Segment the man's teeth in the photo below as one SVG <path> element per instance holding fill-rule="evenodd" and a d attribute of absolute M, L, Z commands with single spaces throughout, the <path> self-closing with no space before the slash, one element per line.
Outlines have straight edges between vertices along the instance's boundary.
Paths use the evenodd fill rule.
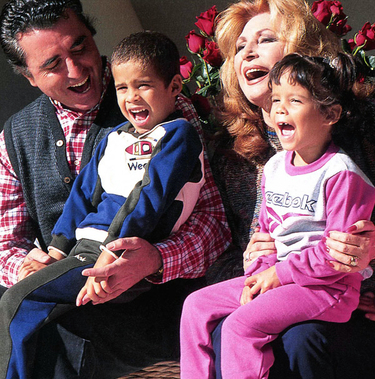
<path fill-rule="evenodd" d="M 82 83 L 77 83 L 77 84 L 70 86 L 73 88 L 82 86 L 88 81 L 89 77 L 88 77 L 81 82 Z"/>

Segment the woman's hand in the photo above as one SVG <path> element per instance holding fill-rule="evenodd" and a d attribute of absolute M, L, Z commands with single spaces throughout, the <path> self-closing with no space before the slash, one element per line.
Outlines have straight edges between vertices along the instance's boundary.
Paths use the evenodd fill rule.
<path fill-rule="evenodd" d="M 254 233 L 243 255 L 243 262 L 244 270 L 246 270 L 254 260 L 261 256 L 266 255 L 274 254 L 276 251 L 274 240 L 268 233 L 260 233 L 258 228 L 256 228 Z"/>
<path fill-rule="evenodd" d="M 370 261 L 375 258 L 375 225 L 370 221 L 365 220 L 363 221 L 358 221 L 348 229 L 346 233 L 334 231 L 330 232 L 329 236 L 326 240 L 326 244 L 329 253 L 336 261 L 330 261 L 334 269 L 341 272 L 352 273 L 357 272 L 367 267 Z"/>
<path fill-rule="evenodd" d="M 375 294 L 371 292 L 365 292 L 365 293 L 361 295 L 359 304 L 358 309 L 363 310 L 361 311 L 365 312 L 365 317 L 373 321 L 375 321 Z"/>

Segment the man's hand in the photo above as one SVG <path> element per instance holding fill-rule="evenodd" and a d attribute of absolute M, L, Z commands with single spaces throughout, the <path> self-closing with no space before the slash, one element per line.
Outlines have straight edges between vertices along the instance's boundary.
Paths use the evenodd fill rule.
<path fill-rule="evenodd" d="M 90 300 L 91 302 L 96 303 L 107 296 L 107 294 L 111 293 L 112 291 L 107 281 L 107 278 L 95 277 L 89 277 L 86 282 L 85 286 L 81 290 L 78 295 L 76 299 L 76 305 L 78 306 L 87 304 Z M 93 268 L 100 268 L 109 265 L 114 262 L 116 258 L 106 251 L 103 250 Z"/>
<path fill-rule="evenodd" d="M 349 228 L 346 233 L 334 231 L 330 232 L 329 236 L 326 240 L 326 244 L 329 254 L 337 261 L 331 261 L 332 266 L 338 271 L 348 273 L 352 273 L 357 272 L 367 267 L 370 261 L 375 258 L 375 227 L 373 222 L 364 220 L 366 221 L 358 221 Z"/>
<path fill-rule="evenodd" d="M 244 283 L 245 287 L 242 293 L 240 302 L 242 306 L 243 305 L 253 300 L 254 297 L 258 294 L 262 294 L 269 290 L 280 286 L 281 284 L 279 279 L 277 275 L 275 266 L 271 266 L 271 267 L 259 273 L 254 275 L 247 278 Z"/>
<path fill-rule="evenodd" d="M 125 250 L 120 257 L 112 263 L 104 267 L 88 269 L 83 270 L 82 275 L 86 276 L 93 277 L 98 281 L 106 281 L 106 285 L 104 288 L 106 295 L 93 302 L 93 304 L 100 304 L 108 301 L 114 299 L 144 278 L 157 272 L 162 265 L 161 255 L 157 249 L 147 241 L 137 237 L 121 238 L 106 245 L 106 248 L 112 251 Z"/>
<path fill-rule="evenodd" d="M 18 281 L 23 279 L 37 271 L 56 261 L 55 259 L 43 251 L 37 248 L 35 248 L 29 252 L 24 261 L 20 269 L 18 276 Z"/>
<path fill-rule="evenodd" d="M 245 272 L 248 266 L 249 267 L 252 262 L 259 257 L 264 255 L 268 255 L 276 253 L 276 247 L 275 249 L 274 239 L 267 233 L 260 233 L 258 228 L 256 228 L 254 233 L 251 238 L 243 255 L 243 264 Z"/>

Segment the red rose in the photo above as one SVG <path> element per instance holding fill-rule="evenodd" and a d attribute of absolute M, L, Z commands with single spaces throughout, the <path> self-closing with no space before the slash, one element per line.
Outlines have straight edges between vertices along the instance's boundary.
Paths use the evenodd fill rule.
<path fill-rule="evenodd" d="M 184 79 L 188 79 L 190 76 L 193 68 L 193 64 L 185 57 L 187 56 L 184 56 L 180 58 L 180 72 L 182 76 Z"/>
<path fill-rule="evenodd" d="M 313 3 L 311 8 L 312 12 L 317 19 L 327 27 L 331 19 L 331 15 L 332 13 L 330 8 L 331 4 L 331 1 L 319 0 Z"/>
<path fill-rule="evenodd" d="M 215 4 L 213 7 L 208 10 L 204 12 L 198 17 L 195 18 L 197 18 L 197 22 L 195 24 L 205 35 L 209 36 L 213 36 L 214 34 L 215 23 L 215 19 L 218 13 Z"/>
<path fill-rule="evenodd" d="M 350 30 L 352 30 L 351 26 L 347 25 L 346 24 L 347 20 L 345 19 L 341 19 L 343 20 L 339 20 L 336 22 L 332 23 L 329 29 L 337 35 L 339 36 L 343 36 L 347 34 Z"/>
<path fill-rule="evenodd" d="M 343 36 L 349 32 L 352 28 L 348 25 L 346 25 L 347 19 L 346 15 L 343 11 L 343 7 L 340 1 L 334 1 L 318 0 L 313 3 L 311 9 L 313 13 L 316 18 L 333 32 L 339 36 Z"/>
<path fill-rule="evenodd" d="M 201 49 L 203 49 L 204 48 L 206 39 L 202 36 L 197 34 L 194 30 L 193 30 L 189 32 L 189 34 L 184 38 L 186 39 L 189 50 L 194 53 L 199 53 Z"/>
<path fill-rule="evenodd" d="M 369 22 L 366 22 L 362 28 L 354 37 L 354 39 L 355 45 L 359 47 L 362 46 L 363 50 L 371 50 L 375 49 L 375 23 L 371 25 Z"/>
<path fill-rule="evenodd" d="M 354 43 L 354 39 L 349 39 L 348 42 L 349 48 L 350 46 L 350 51 L 353 51 L 356 46 L 355 41 Z"/>
<path fill-rule="evenodd" d="M 204 61 L 211 65 L 211 66 L 218 67 L 220 66 L 222 62 L 222 58 L 217 43 L 214 41 L 206 41 L 205 49 L 204 52 L 203 57 Z"/>
<path fill-rule="evenodd" d="M 198 114 L 203 118 L 205 118 L 209 116 L 211 112 L 211 105 L 208 99 L 198 94 L 194 94 L 191 96 L 191 100 Z"/>

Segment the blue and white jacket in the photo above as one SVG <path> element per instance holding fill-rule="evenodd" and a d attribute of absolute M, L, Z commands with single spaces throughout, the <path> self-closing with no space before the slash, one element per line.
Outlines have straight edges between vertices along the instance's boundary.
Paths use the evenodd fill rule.
<path fill-rule="evenodd" d="M 78 239 L 85 238 L 105 243 L 121 237 L 141 237 L 152 243 L 164 239 L 177 230 L 188 218 L 193 210 L 204 182 L 203 147 L 198 134 L 192 125 L 175 113 L 164 122 L 155 126 L 152 130 L 140 135 L 129 122 L 119 125 L 99 144 L 91 161 L 86 165 L 77 178 L 62 213 L 53 230 L 51 246 L 68 254 Z"/>

